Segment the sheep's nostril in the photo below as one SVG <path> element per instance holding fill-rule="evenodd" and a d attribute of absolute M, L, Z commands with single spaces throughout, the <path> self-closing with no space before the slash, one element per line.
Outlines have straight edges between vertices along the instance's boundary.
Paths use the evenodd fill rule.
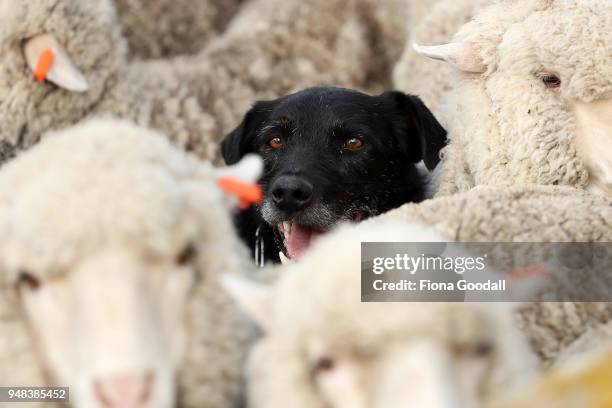
<path fill-rule="evenodd" d="M 151 371 L 145 374 L 140 374 L 126 373 L 113 376 L 103 380 L 95 380 L 94 385 L 94 389 L 96 397 L 104 408 L 143 408 L 148 405 L 155 377 Z"/>

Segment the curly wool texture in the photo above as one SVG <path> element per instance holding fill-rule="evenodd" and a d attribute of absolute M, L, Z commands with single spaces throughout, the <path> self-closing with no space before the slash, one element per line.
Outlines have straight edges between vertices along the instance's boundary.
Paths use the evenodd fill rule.
<path fill-rule="evenodd" d="M 534 1 L 510 0 L 496 2 L 479 13 L 457 33 L 453 41 L 470 45 L 477 53 L 486 69 L 482 74 L 458 72 L 453 80 L 454 86 L 445 108 L 443 122 L 447 125 L 450 143 L 444 153 L 440 194 L 448 194 L 467 190 L 480 184 L 497 185 L 571 185 L 582 189 L 589 185 L 589 175 L 584 161 L 577 152 L 577 121 L 571 105 L 577 102 L 587 103 L 607 98 L 612 88 L 611 55 L 612 37 L 612 5 L 609 1 L 543 0 Z M 539 75 L 545 72 L 553 72 L 561 78 L 562 84 L 558 90 L 546 89 Z"/>
<path fill-rule="evenodd" d="M 3 264 L 8 268 L 0 273 L 0 362 L 0 376 L 6 385 L 55 385 L 54 379 L 38 354 L 36 337 L 30 330 L 16 292 L 16 272 L 24 268 L 42 275 L 43 279 L 62 276 L 75 263 L 106 247 L 116 245 L 133 254 L 144 254 L 158 260 L 173 259 L 185 242 L 197 242 L 199 255 L 196 267 L 199 277 L 186 307 L 187 344 L 182 361 L 178 368 L 178 404 L 187 407 L 217 407 L 237 404 L 241 397 L 242 364 L 252 329 L 218 285 L 217 274 L 248 272 L 250 263 L 242 245 L 235 236 L 226 199 L 216 187 L 212 168 L 175 148 L 162 136 L 126 123 L 109 121 L 92 121 L 48 137 L 40 145 L 7 164 L 0 173 L 0 238 Z"/>
<path fill-rule="evenodd" d="M 14 2 L 10 0 L 0 0 L 0 52 L 3 57 L 0 63 L 0 116 L 4 122 L 0 134 L 0 153 L 0 163 L 15 155 L 16 151 L 30 146 L 37 142 L 44 132 L 68 126 L 93 113 L 99 106 L 101 101 L 108 97 L 108 92 L 118 84 L 125 58 L 125 46 L 119 31 L 112 3 L 106 0 L 93 2 L 73 0 L 64 1 L 50 0 Z M 72 58 L 77 67 L 86 74 L 90 90 L 85 93 L 71 93 L 48 83 L 42 84 L 35 81 L 24 57 L 22 42 L 42 33 L 48 33 L 54 36 Z"/>
<path fill-rule="evenodd" d="M 254 408 L 290 406 L 300 408 L 342 406 L 341 401 L 348 406 L 397 406 L 404 402 L 402 392 L 424 382 L 407 383 L 403 375 L 387 373 L 387 363 L 396 368 L 402 365 L 402 360 L 396 356 L 405 346 L 424 341 L 440 346 L 452 357 L 457 350 L 468 350 L 476 344 L 489 344 L 493 352 L 483 364 L 486 368 L 481 371 L 477 362 L 473 365 L 445 367 L 452 381 L 477 384 L 475 395 L 462 395 L 475 406 L 469 397 L 476 397 L 479 403 L 495 395 L 496 390 L 509 389 L 528 379 L 535 365 L 526 340 L 514 324 L 507 304 L 449 303 L 395 303 L 361 302 L 360 259 L 361 241 L 411 241 L 418 240 L 437 241 L 440 236 L 424 228 L 405 228 L 393 218 L 390 222 L 365 223 L 357 226 L 344 226 L 324 237 L 298 262 L 289 264 L 273 290 L 270 320 L 266 335 L 253 349 L 249 357 L 249 399 Z M 336 379 L 336 390 L 335 405 L 325 400 L 325 389 L 316 383 L 314 369 L 319 354 L 331 358 L 339 377 L 341 372 L 354 370 L 358 373 L 343 380 L 356 380 L 355 390 L 350 389 L 346 382 Z M 393 381 L 400 381 L 400 388 L 393 388 Z M 445 389 L 436 389 L 440 394 L 447 395 Z M 363 397 L 348 394 L 351 390 Z"/>
<path fill-rule="evenodd" d="M 537 186 L 522 188 L 479 186 L 468 192 L 429 200 L 417 205 L 409 204 L 367 222 L 375 222 L 392 220 L 396 222 L 417 222 L 432 226 L 438 231 L 454 241 L 465 242 L 612 242 L 612 199 L 589 194 L 569 187 Z M 526 304 L 521 309 L 518 316 L 536 352 L 545 363 L 554 361 L 559 354 L 586 331 L 612 319 L 612 305 L 608 303 L 558 303 L 560 302 Z"/>
<path fill-rule="evenodd" d="M 142 0 L 115 0 L 122 31 L 128 43 L 130 55 L 136 58 L 157 58 L 196 53 L 223 31 L 232 17 L 238 12 L 245 1 L 241 0 L 158 0 L 154 1 Z"/>
<path fill-rule="evenodd" d="M 411 17 L 410 30 L 403 53 L 393 70 L 393 84 L 396 89 L 420 96 L 428 107 L 436 116 L 440 120 L 444 120 L 443 106 L 447 102 L 449 95 L 453 88 L 453 69 L 447 64 L 419 56 L 413 48 L 413 44 L 440 44 L 450 42 L 454 34 L 491 0 L 435 0 L 427 11 L 423 10 L 419 13 L 415 12 Z M 424 2 L 415 2 L 420 5 Z"/>
<path fill-rule="evenodd" d="M 306 2 L 295 0 L 256 0 L 248 4 L 224 34 L 195 56 L 156 61 L 127 63 L 125 45 L 112 4 L 107 0 L 92 2 L 84 0 L 40 0 L 34 5 L 29 1 L 15 3 L 10 0 L 0 0 L 1 5 L 14 9 L 9 15 L 0 14 L 0 51 L 3 57 L 0 67 L 0 114 L 5 120 L 0 131 L 0 151 L 5 152 L 0 163 L 18 150 L 24 149 L 37 142 L 45 131 L 64 127 L 91 115 L 109 113 L 161 131 L 180 147 L 211 161 L 220 162 L 219 141 L 234 128 L 252 103 L 258 99 L 275 98 L 295 90 L 314 85 L 336 85 L 372 91 L 382 90 L 388 84 L 392 62 L 396 60 L 403 47 L 404 35 L 403 1 L 397 0 L 381 3 L 375 0 L 318 0 Z M 82 94 L 70 93 L 51 84 L 35 82 L 24 60 L 22 49 L 23 41 L 41 33 L 49 33 L 63 46 L 89 82 L 90 90 Z"/>

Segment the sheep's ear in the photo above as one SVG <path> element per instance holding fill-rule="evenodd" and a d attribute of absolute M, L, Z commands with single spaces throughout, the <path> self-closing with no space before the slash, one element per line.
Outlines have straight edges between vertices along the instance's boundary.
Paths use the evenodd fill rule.
<path fill-rule="evenodd" d="M 486 70 L 486 66 L 481 57 L 478 48 L 473 44 L 461 42 L 450 43 L 432 46 L 422 46 L 417 44 L 413 44 L 414 50 L 418 53 L 434 59 L 445 61 L 463 71 L 477 73 L 481 73 Z"/>
<path fill-rule="evenodd" d="M 241 309 L 263 329 L 266 330 L 270 328 L 272 317 L 272 291 L 271 287 L 244 279 L 228 275 L 221 275 L 220 280 L 221 284 L 225 291 L 234 299 Z"/>
<path fill-rule="evenodd" d="M 215 170 L 217 178 L 228 177 L 247 183 L 254 183 L 258 181 L 263 171 L 263 161 L 261 157 L 255 154 L 247 154 L 237 163 L 231 166 L 218 168 Z"/>
<path fill-rule="evenodd" d="M 37 80 L 41 81 L 46 79 L 60 87 L 70 91 L 79 92 L 87 91 L 89 87 L 86 79 L 82 73 L 75 67 L 67 53 L 51 35 L 43 34 L 29 39 L 24 45 L 23 50 L 28 65 Z"/>

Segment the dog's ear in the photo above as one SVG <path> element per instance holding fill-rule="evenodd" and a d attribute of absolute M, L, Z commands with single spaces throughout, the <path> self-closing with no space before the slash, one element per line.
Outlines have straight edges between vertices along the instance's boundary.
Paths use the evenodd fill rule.
<path fill-rule="evenodd" d="M 253 152 L 253 143 L 256 135 L 263 122 L 268 118 L 272 107 L 272 102 L 266 101 L 260 101 L 255 104 L 247 113 L 244 117 L 240 125 L 226 136 L 223 141 L 221 147 L 222 153 L 224 160 L 227 165 L 232 165 L 236 163 L 244 156 L 248 153 Z"/>
<path fill-rule="evenodd" d="M 395 129 L 401 151 L 411 162 L 416 163 L 423 160 L 426 166 L 429 170 L 433 170 L 440 161 L 439 152 L 447 143 L 447 133 L 432 113 L 418 97 L 406 94 L 396 91 L 390 91 L 381 95 L 382 98 L 391 100 L 396 111 L 395 122 Z"/>

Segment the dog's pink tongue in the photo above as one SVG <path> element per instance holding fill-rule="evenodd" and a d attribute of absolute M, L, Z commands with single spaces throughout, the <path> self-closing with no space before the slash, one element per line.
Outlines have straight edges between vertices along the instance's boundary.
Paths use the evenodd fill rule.
<path fill-rule="evenodd" d="M 308 227 L 301 226 L 294 222 L 291 227 L 291 233 L 290 233 L 286 243 L 287 251 L 290 258 L 293 259 L 297 258 L 310 245 L 312 229 Z"/>

